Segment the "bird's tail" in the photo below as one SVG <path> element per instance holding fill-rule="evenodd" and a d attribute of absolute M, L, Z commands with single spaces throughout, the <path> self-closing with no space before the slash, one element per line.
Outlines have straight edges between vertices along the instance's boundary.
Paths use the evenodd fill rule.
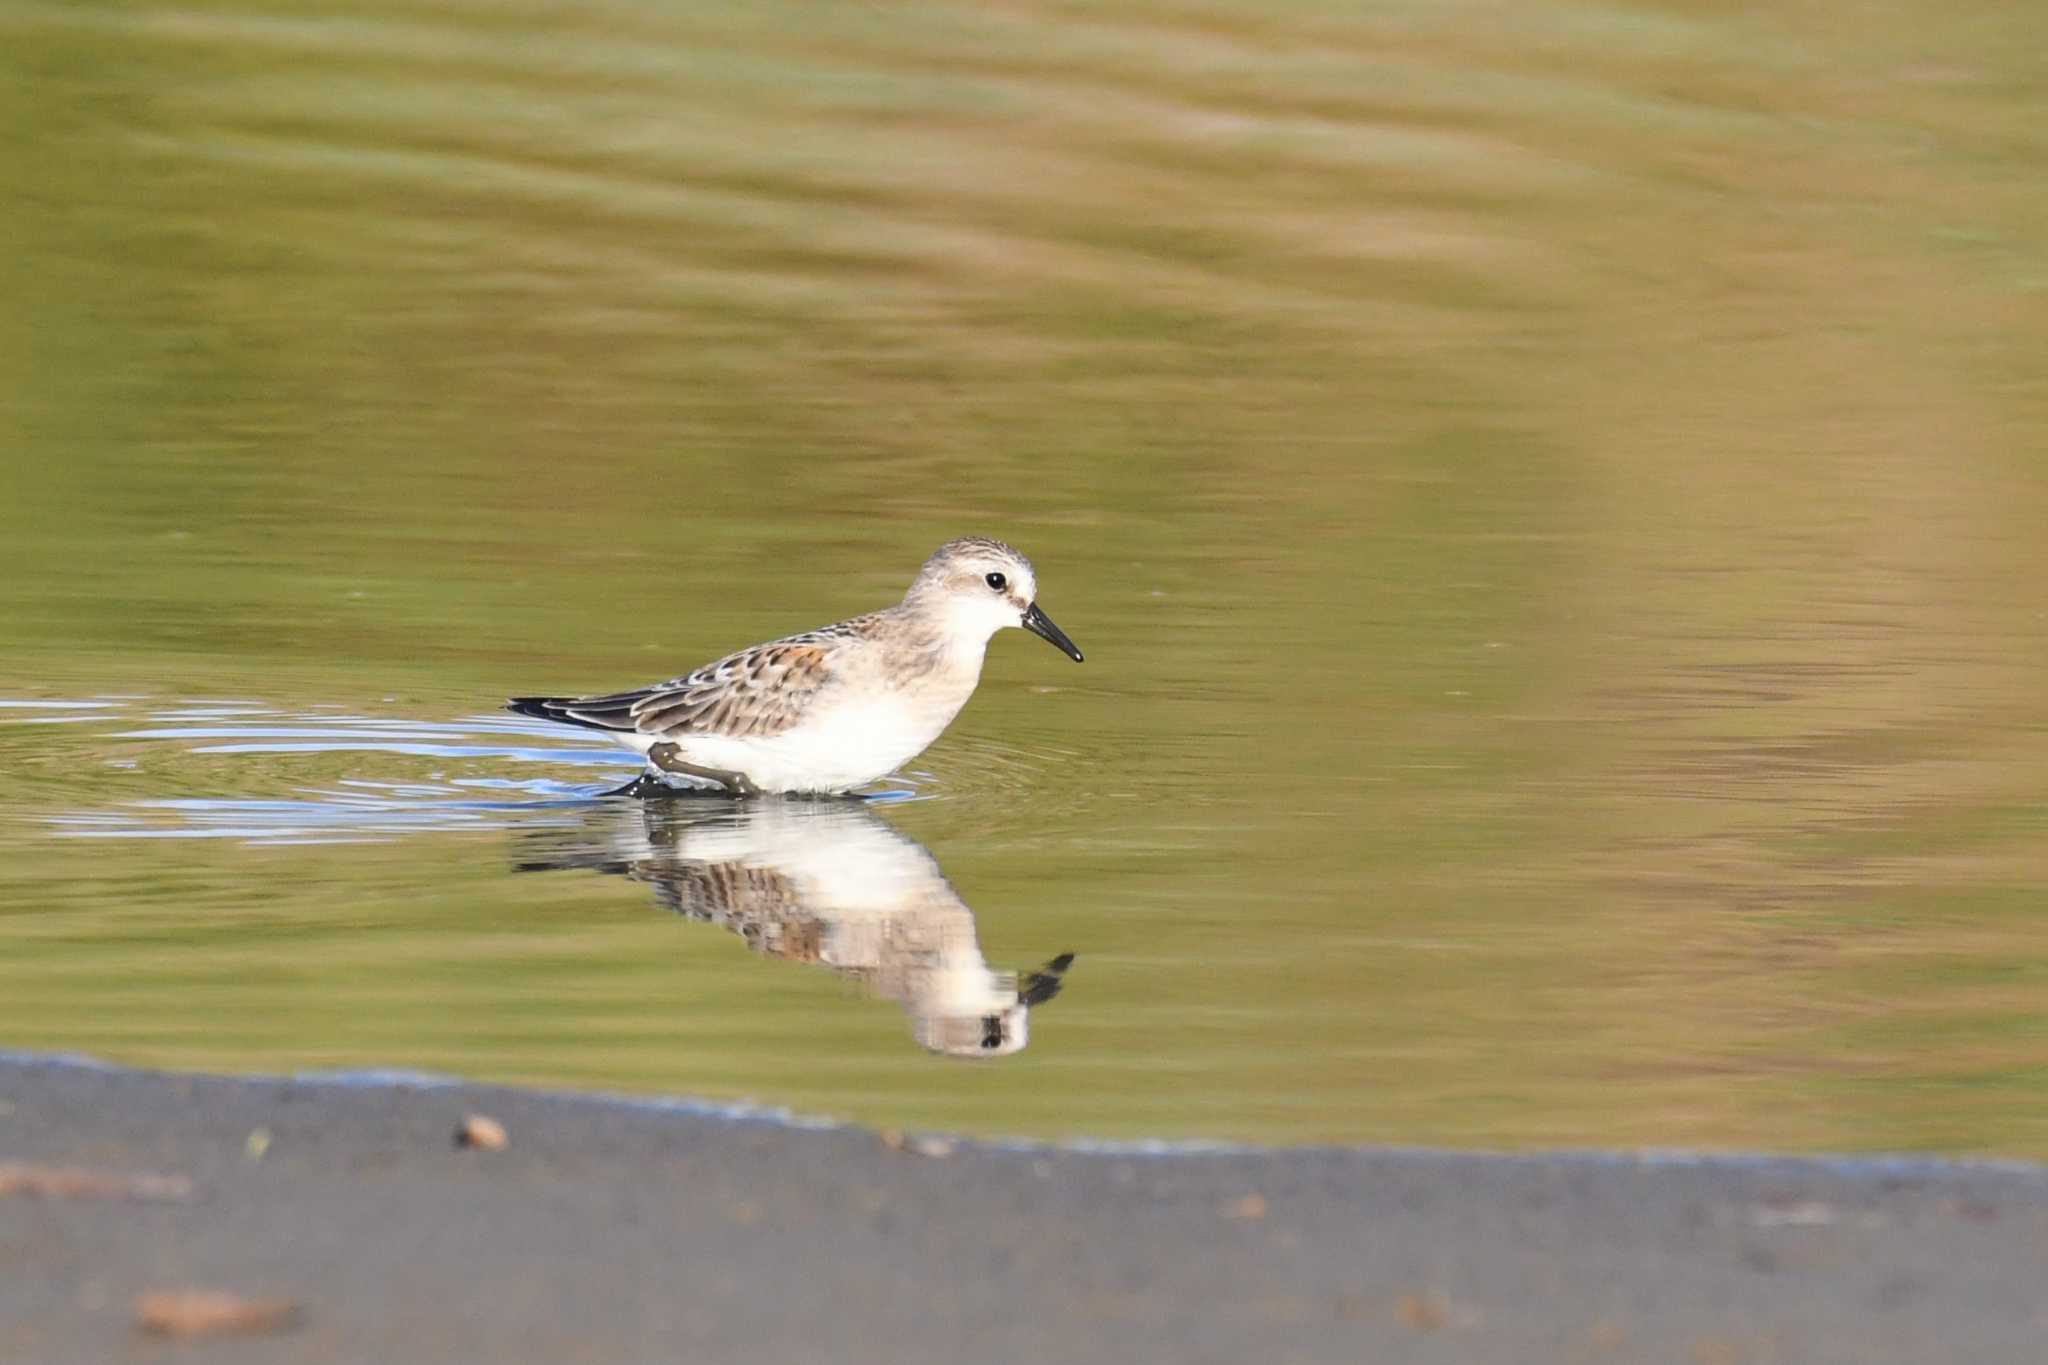
<path fill-rule="evenodd" d="M 637 728 L 630 707 L 630 699 L 592 698 L 514 697 L 507 700 L 503 709 L 517 714 L 547 721 L 613 733 L 628 732 Z"/>

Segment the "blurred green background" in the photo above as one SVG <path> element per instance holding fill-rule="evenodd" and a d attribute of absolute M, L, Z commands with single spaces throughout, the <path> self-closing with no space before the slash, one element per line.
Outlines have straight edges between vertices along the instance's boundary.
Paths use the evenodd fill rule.
<path fill-rule="evenodd" d="M 2009 3 L 1160 3 L 191 5 L 0 2 L 0 697 L 124 697 L 121 723 L 0 714 L 0 1043 L 184 1067 L 410 1066 L 502 1079 L 760 1100 L 865 1121 L 1041 1135 L 2048 1152 L 2048 176 L 2048 10 Z M 616 878 L 513 875 L 503 828 L 329 846 L 65 838 L 55 819 L 171 798 L 290 799 L 340 783 L 489 778 L 507 763 L 382 753 L 224 754 L 128 734 L 136 717 L 200 696 L 433 722 L 487 711 L 505 693 L 615 688 L 892 600 L 933 545 L 963 532 L 1001 534 L 1037 559 L 1045 607 L 1090 653 L 1081 669 L 1021 635 L 997 640 L 980 696 L 920 765 L 933 798 L 886 812 L 944 866 L 1000 964 L 1080 957 L 1023 1055 L 980 1067 L 923 1056 L 891 1007 L 668 915 Z"/>

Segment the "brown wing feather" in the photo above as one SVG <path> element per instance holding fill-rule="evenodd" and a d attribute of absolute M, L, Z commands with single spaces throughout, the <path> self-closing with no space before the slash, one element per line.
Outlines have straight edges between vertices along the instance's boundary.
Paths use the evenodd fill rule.
<path fill-rule="evenodd" d="M 866 616 L 742 650 L 679 677 L 647 687 L 607 695 L 573 698 L 514 698 L 507 709 L 542 718 L 616 732 L 635 732 L 671 738 L 700 734 L 726 737 L 771 736 L 793 727 L 812 698 L 832 680 L 832 644 L 864 636 L 876 617 Z"/>
<path fill-rule="evenodd" d="M 828 651 L 822 643 L 793 639 L 755 647 L 720 660 L 685 677 L 648 689 L 630 702 L 629 711 L 637 731 L 671 737 L 697 733 L 730 737 L 775 735 L 793 726 L 806 704 L 829 679 Z"/>

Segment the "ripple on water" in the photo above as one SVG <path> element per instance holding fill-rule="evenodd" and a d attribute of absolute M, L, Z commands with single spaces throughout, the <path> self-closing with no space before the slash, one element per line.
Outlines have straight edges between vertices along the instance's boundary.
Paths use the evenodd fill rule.
<path fill-rule="evenodd" d="M 175 744 L 185 754 L 252 756 L 362 755 L 359 772 L 300 786 L 285 763 L 249 770 L 249 788 L 270 787 L 282 778 L 287 789 L 275 794 L 152 796 L 89 811 L 67 811 L 44 817 L 62 837 L 85 839 L 224 839 L 276 845 L 380 842 L 410 834 L 500 829 L 541 823 L 614 792 L 642 766 L 638 755 L 542 722 L 490 713 L 432 722 L 317 710 L 288 711 L 251 701 L 182 700 L 149 706 L 132 698 L 83 701 L 0 700 L 0 709 L 59 713 L 57 718 L 107 724 L 106 739 Z M 449 768 L 507 761 L 591 772 L 597 781 L 558 775 L 519 776 L 435 770 L 421 776 L 391 774 L 390 758 L 449 760 Z M 870 802 L 887 803 L 934 799 L 942 789 L 928 774 L 910 774 L 865 794 Z M 133 770 L 139 760 L 113 757 L 108 766 Z"/>

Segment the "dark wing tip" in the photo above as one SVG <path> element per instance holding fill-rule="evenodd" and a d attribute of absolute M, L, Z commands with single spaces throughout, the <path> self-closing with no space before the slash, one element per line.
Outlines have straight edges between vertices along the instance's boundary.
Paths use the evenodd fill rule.
<path fill-rule="evenodd" d="M 647 694 L 637 692 L 597 698 L 515 697 L 505 701 L 504 709 L 514 713 L 555 723 L 612 733 L 631 732 L 636 728 L 633 704 Z"/>
<path fill-rule="evenodd" d="M 545 720 L 560 720 L 559 716 L 550 710 L 556 699 L 536 697 L 514 697 L 506 700 L 503 709 L 514 713 Z"/>

